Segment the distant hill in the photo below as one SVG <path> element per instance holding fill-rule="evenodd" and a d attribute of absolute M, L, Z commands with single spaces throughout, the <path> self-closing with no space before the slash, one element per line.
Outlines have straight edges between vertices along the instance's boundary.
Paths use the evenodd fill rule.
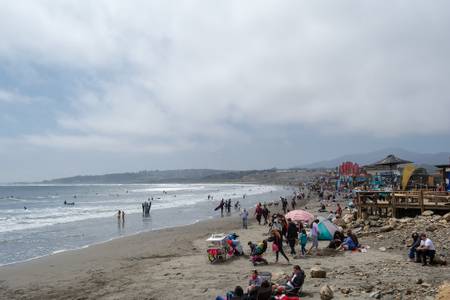
<path fill-rule="evenodd" d="M 300 167 L 307 168 L 332 168 L 337 166 L 346 161 L 350 161 L 355 162 L 361 165 L 365 165 L 370 164 L 382 159 L 389 154 L 393 154 L 403 159 L 411 161 L 419 165 L 434 165 L 438 164 L 449 163 L 450 152 L 430 153 L 420 153 L 412 152 L 399 148 L 388 148 L 366 153 L 352 154 L 341 156 L 330 160 L 326 160 L 304 165 Z"/>
<path fill-rule="evenodd" d="M 245 176 L 251 175 L 260 171 L 237 171 L 223 170 L 201 169 L 185 169 L 181 170 L 158 170 L 134 172 L 97 175 L 83 175 L 42 181 L 42 183 L 63 184 L 92 184 L 125 183 L 172 183 L 195 182 L 215 182 L 234 181 L 239 180 Z"/>

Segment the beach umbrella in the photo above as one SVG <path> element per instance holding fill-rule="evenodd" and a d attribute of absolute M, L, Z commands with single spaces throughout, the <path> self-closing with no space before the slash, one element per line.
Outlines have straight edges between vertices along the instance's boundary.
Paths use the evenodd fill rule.
<path fill-rule="evenodd" d="M 295 210 L 288 212 L 285 216 L 286 219 L 290 219 L 289 218 L 296 222 L 301 221 L 304 223 L 306 223 L 310 224 L 314 219 L 314 215 L 304 210 Z"/>
<path fill-rule="evenodd" d="M 329 220 L 327 219 L 321 219 L 319 222 L 318 226 L 319 236 L 319 240 L 332 240 L 334 235 L 334 234 L 338 229 L 337 225 L 336 225 Z"/>

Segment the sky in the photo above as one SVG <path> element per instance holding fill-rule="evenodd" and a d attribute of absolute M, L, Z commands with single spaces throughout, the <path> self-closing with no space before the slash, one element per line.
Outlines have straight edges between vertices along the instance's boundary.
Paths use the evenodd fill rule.
<path fill-rule="evenodd" d="M 400 147 L 412 151 L 432 153 L 450 150 L 450 3 L 446 1 L 233 1 L 136 1 L 97 0 L 51 1 L 0 1 L 0 178 L 0 182 L 30 181 L 77 175 L 160 169 L 198 168 L 243 169 L 284 168 L 332 158 L 345 154 L 373 151 L 386 147 Z"/>

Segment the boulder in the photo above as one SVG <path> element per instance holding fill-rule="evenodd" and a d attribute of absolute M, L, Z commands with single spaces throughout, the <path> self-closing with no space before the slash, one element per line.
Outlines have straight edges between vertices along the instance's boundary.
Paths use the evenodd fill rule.
<path fill-rule="evenodd" d="M 344 215 L 342 219 L 343 219 L 345 223 L 351 223 L 353 220 L 353 214 L 348 214 Z"/>
<path fill-rule="evenodd" d="M 320 288 L 320 296 L 321 300 L 329 300 L 333 298 L 334 297 L 334 293 L 330 286 L 327 284 Z"/>
<path fill-rule="evenodd" d="M 450 213 L 445 214 L 442 218 L 443 219 L 447 221 L 448 222 L 450 222 Z"/>
<path fill-rule="evenodd" d="M 434 225 L 430 225 L 426 227 L 426 231 L 433 232 L 437 230 L 437 227 Z"/>
<path fill-rule="evenodd" d="M 318 266 L 313 266 L 310 271 L 311 278 L 326 278 L 326 271 L 321 268 Z"/>
<path fill-rule="evenodd" d="M 422 215 L 423 216 L 431 216 L 435 213 L 434 212 L 430 210 L 427 210 L 423 212 Z"/>
<path fill-rule="evenodd" d="M 390 225 L 386 225 L 388 226 L 382 226 L 379 230 L 379 232 L 388 232 L 394 230 L 394 227 Z"/>

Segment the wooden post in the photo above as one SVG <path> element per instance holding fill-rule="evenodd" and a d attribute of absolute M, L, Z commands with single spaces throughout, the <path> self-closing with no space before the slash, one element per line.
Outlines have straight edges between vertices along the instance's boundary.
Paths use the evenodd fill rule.
<path fill-rule="evenodd" d="M 362 218 L 362 207 L 361 207 L 362 205 L 360 196 L 360 192 L 357 193 L 357 197 L 358 213 L 358 219 Z"/>
<path fill-rule="evenodd" d="M 397 218 L 397 210 L 396 203 L 397 203 L 396 199 L 395 192 L 392 192 L 390 199 L 392 212 L 392 216 L 393 218 Z"/>
<path fill-rule="evenodd" d="M 424 205 L 424 197 L 423 190 L 420 190 L 419 197 L 419 204 L 420 206 L 421 212 L 422 214 L 425 210 Z"/>

